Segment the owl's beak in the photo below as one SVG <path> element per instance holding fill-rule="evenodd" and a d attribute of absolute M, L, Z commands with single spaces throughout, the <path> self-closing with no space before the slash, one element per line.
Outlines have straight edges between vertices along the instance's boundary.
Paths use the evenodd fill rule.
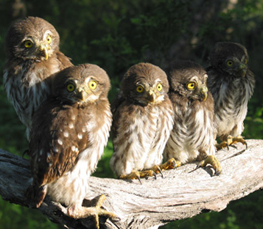
<path fill-rule="evenodd" d="M 45 60 L 49 59 L 48 58 L 48 54 L 47 47 L 46 46 L 42 44 L 42 46 L 41 44 L 39 50 L 42 51 L 40 52 L 44 54 Z"/>
<path fill-rule="evenodd" d="M 208 89 L 206 86 L 202 86 L 200 91 L 202 98 L 203 101 L 206 101 L 207 97 Z"/>
<path fill-rule="evenodd" d="M 84 88 L 79 88 L 78 91 L 78 99 L 83 102 L 85 102 L 87 100 L 88 96 L 88 94 Z"/>
<path fill-rule="evenodd" d="M 242 76 L 243 78 L 246 74 L 247 70 L 247 66 L 244 64 L 240 64 L 239 68 Z"/>
<path fill-rule="evenodd" d="M 150 89 L 148 92 L 148 94 L 147 98 L 151 103 L 155 103 L 156 97 L 156 96 L 153 90 Z"/>

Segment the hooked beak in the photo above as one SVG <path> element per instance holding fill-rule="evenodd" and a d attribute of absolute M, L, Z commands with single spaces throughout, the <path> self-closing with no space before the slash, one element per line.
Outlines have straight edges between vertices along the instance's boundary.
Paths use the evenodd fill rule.
<path fill-rule="evenodd" d="M 48 58 L 48 54 L 47 47 L 45 45 L 41 44 L 39 50 L 42 51 L 40 52 L 44 54 L 45 60 L 49 59 Z"/>
<path fill-rule="evenodd" d="M 206 101 L 207 97 L 208 89 L 206 86 L 203 86 L 200 91 L 200 92 L 202 96 L 202 100 L 205 101 Z"/>
<path fill-rule="evenodd" d="M 85 88 L 79 88 L 78 91 L 78 99 L 83 102 L 85 102 L 87 99 L 89 94 L 86 90 Z"/>
<path fill-rule="evenodd" d="M 148 93 L 148 99 L 151 103 L 155 103 L 156 97 L 155 92 L 154 94 L 153 90 L 150 89 Z"/>
<path fill-rule="evenodd" d="M 239 68 L 242 76 L 243 78 L 246 74 L 247 70 L 247 66 L 244 64 L 240 64 L 240 67 Z"/>

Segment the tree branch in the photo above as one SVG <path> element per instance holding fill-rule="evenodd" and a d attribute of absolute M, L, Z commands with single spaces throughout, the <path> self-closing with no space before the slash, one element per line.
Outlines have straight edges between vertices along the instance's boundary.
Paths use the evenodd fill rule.
<path fill-rule="evenodd" d="M 90 191 L 84 204 L 88 206 L 94 203 L 90 201 L 102 194 L 106 194 L 107 198 L 102 207 L 119 216 L 120 220 L 115 222 L 100 217 L 101 228 L 155 228 L 168 222 L 181 219 L 188 218 L 208 210 L 215 211 L 220 211 L 226 208 L 227 204 L 231 201 L 241 198 L 263 187 L 263 140 L 248 140 L 248 149 L 244 150 L 245 147 L 239 143 L 237 149 L 223 150 L 218 151 L 217 156 L 221 164 L 223 171 L 220 176 L 211 176 L 213 171 L 209 167 L 204 169 L 200 168 L 195 170 L 196 164 L 188 164 L 173 170 L 163 172 L 164 178 L 158 175 L 157 179 L 151 178 L 147 179 L 142 179 L 142 185 L 137 180 L 131 181 L 112 179 L 105 179 L 93 177 L 90 178 Z M 25 190 L 29 184 L 30 172 L 29 161 L 13 154 L 0 150 L 0 194 L 4 200 L 24 206 L 28 206 L 28 202 L 24 195 Z M 38 210 L 53 220 L 63 225 L 67 228 L 87 228 L 94 224 L 94 220 L 89 218 L 80 220 L 75 220 L 66 216 L 66 209 L 58 203 L 52 202 L 47 197 Z"/>

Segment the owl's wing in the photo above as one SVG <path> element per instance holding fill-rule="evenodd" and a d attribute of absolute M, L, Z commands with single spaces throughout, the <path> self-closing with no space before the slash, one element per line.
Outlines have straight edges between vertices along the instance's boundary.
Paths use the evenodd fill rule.
<path fill-rule="evenodd" d="M 77 156 L 84 150 L 84 146 L 88 145 L 88 132 L 82 133 L 81 140 L 74 125 L 78 121 L 76 112 L 75 114 L 77 108 L 70 106 L 61 105 L 55 101 L 55 105 L 46 101 L 34 115 L 31 133 L 30 152 L 32 156 L 31 161 L 31 170 L 33 174 L 34 182 L 36 186 L 41 186 L 51 182 L 62 176 L 65 173 L 69 171 L 75 165 Z"/>
<path fill-rule="evenodd" d="M 57 58 L 60 62 L 61 66 L 60 65 L 60 69 L 63 69 L 69 67 L 73 65 L 71 62 L 71 59 L 63 54 L 63 53 L 59 51 L 58 53 L 57 51 Z"/>
<path fill-rule="evenodd" d="M 119 120 L 120 111 L 119 107 L 120 109 L 121 106 L 126 100 L 120 93 L 117 98 L 112 102 L 111 107 L 111 111 L 113 115 L 113 122 L 115 122 L 117 121 L 115 120 Z M 116 128 L 118 125 L 116 122 L 115 125 L 113 124 L 111 128 L 111 131 L 114 136 L 116 132 Z"/>

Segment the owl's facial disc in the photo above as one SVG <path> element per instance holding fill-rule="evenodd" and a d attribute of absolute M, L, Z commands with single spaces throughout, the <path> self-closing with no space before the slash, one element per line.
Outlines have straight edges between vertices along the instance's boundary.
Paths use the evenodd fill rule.
<path fill-rule="evenodd" d="M 226 61 L 226 65 L 230 74 L 237 76 L 245 77 L 244 76 L 246 75 L 248 67 L 247 68 L 247 63 L 248 61 L 245 55 L 241 58 L 241 60 L 236 57 L 230 58 L 229 57 Z"/>
<path fill-rule="evenodd" d="M 100 95 L 100 92 L 99 94 L 97 88 L 98 90 L 99 85 L 97 81 L 93 79 L 93 76 L 89 76 L 91 77 L 87 77 L 87 79 L 83 83 L 79 85 L 76 91 L 76 96 L 78 100 L 79 103 L 90 102 L 94 102 L 99 99 Z"/>
<path fill-rule="evenodd" d="M 192 94 L 190 96 L 195 99 L 200 99 L 202 101 L 206 101 L 208 95 L 208 89 L 206 85 L 206 81 L 207 75 L 205 75 L 204 78 L 205 78 L 205 82 L 204 83 L 199 80 L 197 76 L 192 77 L 189 82 L 188 82 L 186 86 L 189 91 L 192 91 Z"/>
<path fill-rule="evenodd" d="M 160 83 L 157 84 L 157 86 L 151 86 L 147 84 L 146 85 L 139 83 L 137 83 L 136 92 L 136 100 L 140 103 L 144 105 L 151 104 L 156 104 L 162 101 L 163 101 L 162 87 L 162 84 Z"/>

